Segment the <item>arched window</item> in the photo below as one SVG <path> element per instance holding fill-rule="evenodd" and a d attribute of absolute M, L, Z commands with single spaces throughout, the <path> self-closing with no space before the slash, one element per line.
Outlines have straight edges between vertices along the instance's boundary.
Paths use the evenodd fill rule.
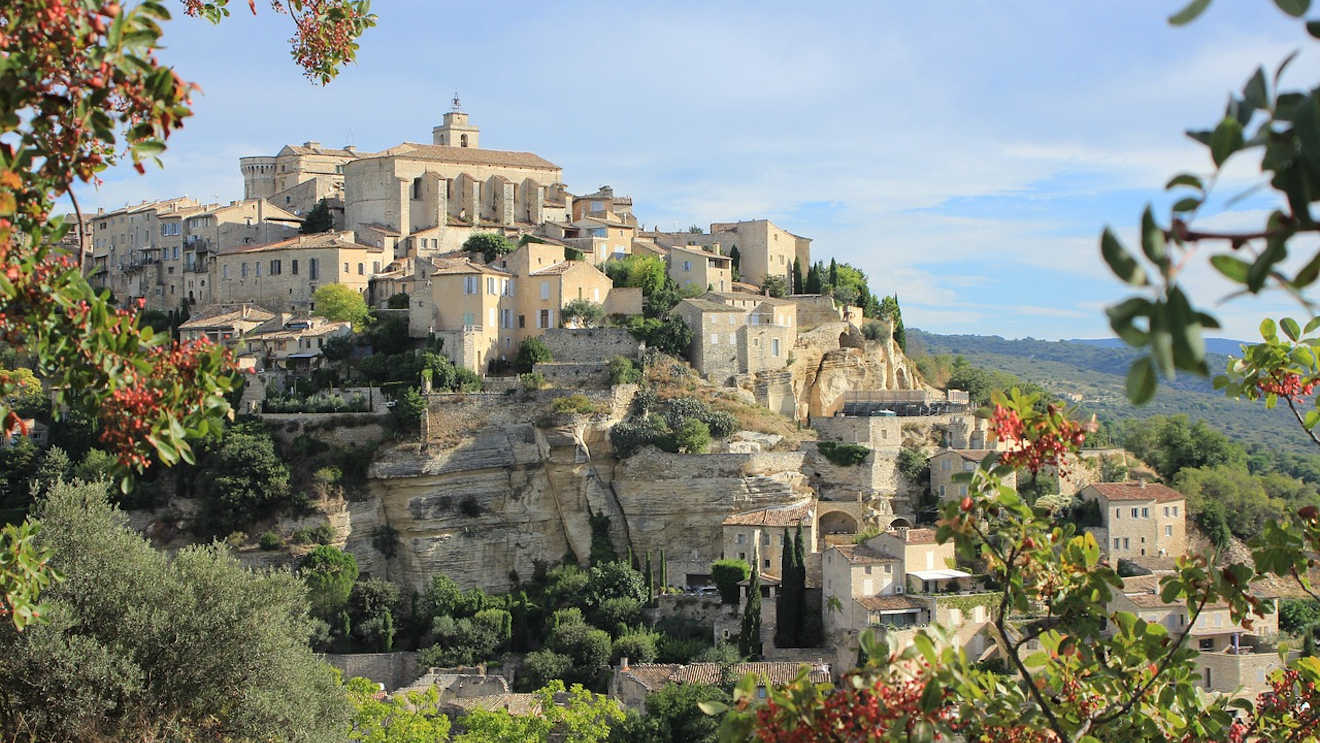
<path fill-rule="evenodd" d="M 468 147 L 468 139 L 466 134 L 462 134 L 460 137 L 460 147 Z"/>

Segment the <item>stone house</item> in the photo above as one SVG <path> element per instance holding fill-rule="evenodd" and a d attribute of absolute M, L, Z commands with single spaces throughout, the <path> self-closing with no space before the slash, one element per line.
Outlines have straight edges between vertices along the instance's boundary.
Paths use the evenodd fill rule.
<path fill-rule="evenodd" d="M 692 340 L 689 346 L 688 359 L 697 371 L 711 380 L 722 382 L 735 375 L 783 368 L 796 341 L 795 308 L 793 304 L 758 295 L 726 295 L 708 293 L 700 297 L 681 300 L 671 312 L 681 317 L 692 331 Z M 725 297 L 737 297 L 737 301 L 725 301 Z"/>
<path fill-rule="evenodd" d="M 303 372 L 321 366 L 324 343 L 335 337 L 352 335 L 351 323 L 343 321 L 333 322 L 318 316 L 287 319 L 273 327 L 268 323 L 243 336 L 242 343 L 247 353 L 254 357 L 258 371 L 277 370 L 292 372 Z"/>
<path fill-rule="evenodd" d="M 218 301 L 263 301 L 263 297 L 237 294 L 227 297 L 222 294 L 217 258 L 222 252 L 248 246 L 268 244 L 296 238 L 302 218 L 260 199 L 250 199 L 222 205 L 213 205 L 184 215 L 182 219 L 182 260 L 171 253 L 171 262 L 166 263 L 166 272 L 172 274 L 176 266 L 181 277 L 178 283 L 180 296 L 191 303 L 208 303 Z M 277 301 L 271 306 L 280 307 L 284 304 Z"/>
<path fill-rule="evenodd" d="M 211 271 L 216 296 L 223 302 L 243 301 L 256 302 L 275 309 L 312 310 L 312 296 L 318 287 L 338 283 L 365 295 L 370 277 L 381 269 L 387 257 L 383 250 L 354 242 L 350 233 L 329 232 L 316 235 L 302 235 L 273 243 L 231 246 L 219 251 Z"/>
<path fill-rule="evenodd" d="M 640 235 L 664 247 L 685 246 L 708 246 L 714 244 L 726 246 L 725 252 L 731 253 L 734 246 L 738 248 L 740 258 L 739 267 L 742 280 L 757 286 L 763 285 L 767 276 L 783 277 L 791 288 L 794 259 L 799 260 L 804 274 L 810 264 L 810 239 L 786 231 L 766 219 L 733 222 L 711 223 L 709 232 L 701 233 L 679 232 L 674 233 L 650 232 Z"/>
<path fill-rule="evenodd" d="M 495 265 L 513 275 L 515 287 L 515 309 L 511 331 L 512 335 L 511 348 L 515 349 L 527 338 L 537 336 L 545 329 L 560 327 L 562 323 L 561 309 L 569 302 L 580 299 L 604 305 L 613 286 L 612 280 L 594 266 L 584 261 L 567 261 L 564 245 L 529 242 L 514 251 L 498 259 Z"/>
<path fill-rule="evenodd" d="M 632 211 L 633 203 L 632 197 L 616 196 L 612 187 L 603 184 L 595 193 L 574 197 L 572 204 L 572 220 L 576 221 L 589 217 L 624 223 L 636 227 L 638 222 Z"/>
<path fill-rule="evenodd" d="M 955 499 L 960 499 L 968 494 L 968 482 L 953 482 L 953 476 L 961 472 L 973 472 L 979 464 L 989 456 L 998 453 L 995 449 L 950 449 L 942 449 L 930 458 L 931 493 L 942 502 Z M 1008 476 L 1005 483 L 1011 487 L 1016 487 L 1018 476 L 1014 473 Z"/>
<path fill-rule="evenodd" d="M 264 199 L 299 216 L 305 215 L 322 199 L 342 199 L 344 187 L 343 167 L 350 161 L 373 154 L 359 152 L 352 146 L 337 148 L 324 147 L 317 141 L 308 141 L 300 145 L 286 145 L 274 156 L 257 155 L 240 158 L 240 169 L 243 175 L 245 199 Z"/>
<path fill-rule="evenodd" d="M 159 281 L 161 257 L 157 235 L 160 229 L 157 220 L 159 212 L 169 213 L 198 206 L 197 201 L 184 197 L 165 200 L 143 202 L 107 212 L 103 209 L 88 218 L 91 235 L 91 253 L 90 264 L 87 268 L 90 282 L 95 289 L 108 289 L 124 302 L 140 298 L 155 299 L 153 290 Z"/>
<path fill-rule="evenodd" d="M 1205 690 L 1251 697 L 1268 689 L 1268 674 L 1284 665 L 1273 647 L 1273 638 L 1278 634 L 1276 597 L 1262 597 L 1274 610 L 1262 617 L 1254 618 L 1250 629 L 1232 620 L 1228 605 L 1222 602 L 1206 605 L 1191 628 L 1187 630 L 1189 615 L 1185 601 L 1164 602 L 1159 596 L 1161 574 L 1123 578 L 1123 588 L 1115 593 L 1107 607 L 1109 613 L 1120 611 L 1134 614 L 1144 621 L 1164 625 L 1172 638 L 1184 631 L 1188 631 L 1188 642 L 1201 653 L 1194 659 L 1202 685 Z"/>
<path fill-rule="evenodd" d="M 277 318 L 276 314 L 252 303 L 242 302 L 211 305 L 203 308 L 179 326 L 180 339 L 184 341 L 194 341 L 204 338 L 215 344 L 228 345 L 236 345 L 243 336 L 259 327 Z"/>
<path fill-rule="evenodd" d="M 613 669 L 608 689 L 608 695 L 627 707 L 645 714 L 645 697 L 669 684 L 701 684 L 718 686 L 730 681 L 736 681 L 749 673 L 761 676 L 757 694 L 760 699 L 767 696 L 767 684 L 775 686 L 786 685 L 794 679 L 804 664 L 810 668 L 808 679 L 814 683 L 829 683 L 831 679 L 830 665 L 821 660 L 811 662 L 777 661 L 747 662 L 734 664 L 728 667 L 726 679 L 724 667 L 716 663 L 666 664 L 630 664 L 628 658 L 622 658 L 619 665 Z"/>
<path fill-rule="evenodd" d="M 513 342 L 514 313 L 516 306 L 514 276 L 508 272 L 463 258 L 416 259 L 413 288 L 410 293 L 409 326 L 411 335 L 423 337 L 432 334 L 444 341 L 443 353 L 457 365 L 483 374 L 491 358 L 512 358 L 518 349 Z"/>
<path fill-rule="evenodd" d="M 1104 555 L 1113 560 L 1146 556 L 1180 556 L 1186 553 L 1186 501 L 1183 495 L 1164 485 L 1137 480 L 1119 483 L 1096 483 L 1083 488 L 1078 495 L 1081 499 L 1097 501 L 1100 514 L 1100 526 L 1087 528 L 1094 533 Z"/>
<path fill-rule="evenodd" d="M 546 221 L 539 230 L 547 236 L 581 252 L 585 260 L 593 265 L 599 266 L 609 260 L 622 259 L 631 254 L 631 247 L 637 226 L 606 217 L 584 216 L 569 223 L 554 221 Z"/>
<path fill-rule="evenodd" d="M 795 504 L 755 510 L 731 515 L 723 521 L 723 556 L 727 559 L 739 559 L 751 564 L 758 554 L 762 565 L 752 567 L 760 570 L 762 574 L 778 580 L 782 579 L 781 569 L 786 529 L 791 542 L 798 526 L 802 526 L 804 549 L 809 553 L 817 551 L 815 520 L 815 503 L 808 499 Z"/>
<path fill-rule="evenodd" d="M 719 254 L 719 244 L 714 244 L 710 250 L 683 246 L 674 246 L 668 250 L 668 275 L 681 289 L 703 288 L 720 293 L 730 291 L 732 286 L 731 258 Z"/>

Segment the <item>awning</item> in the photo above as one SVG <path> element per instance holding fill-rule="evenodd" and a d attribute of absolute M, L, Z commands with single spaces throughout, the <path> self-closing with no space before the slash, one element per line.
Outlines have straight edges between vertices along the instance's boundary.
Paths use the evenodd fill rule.
<path fill-rule="evenodd" d="M 940 569 L 936 570 L 908 571 L 908 574 L 923 580 L 943 580 L 961 578 L 969 578 L 973 576 L 969 573 L 952 569 Z"/>

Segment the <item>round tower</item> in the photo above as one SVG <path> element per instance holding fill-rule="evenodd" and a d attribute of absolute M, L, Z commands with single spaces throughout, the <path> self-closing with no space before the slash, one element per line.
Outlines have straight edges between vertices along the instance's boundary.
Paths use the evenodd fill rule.
<path fill-rule="evenodd" d="M 244 181 L 244 199 L 251 199 L 258 198 L 267 199 L 275 193 L 275 182 L 276 158 L 272 156 L 250 156 L 240 158 L 240 168 L 242 172 Z"/>

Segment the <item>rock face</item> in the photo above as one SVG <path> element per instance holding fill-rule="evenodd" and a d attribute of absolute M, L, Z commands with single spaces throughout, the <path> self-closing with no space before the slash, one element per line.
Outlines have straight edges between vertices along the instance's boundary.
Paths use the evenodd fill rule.
<path fill-rule="evenodd" d="M 833 415 L 841 407 L 845 391 L 919 389 L 925 387 L 911 362 L 891 340 L 866 341 L 854 325 L 842 322 L 824 324 L 799 336 L 794 349 L 794 360 L 790 366 L 799 416 L 806 415 L 816 417 Z"/>

